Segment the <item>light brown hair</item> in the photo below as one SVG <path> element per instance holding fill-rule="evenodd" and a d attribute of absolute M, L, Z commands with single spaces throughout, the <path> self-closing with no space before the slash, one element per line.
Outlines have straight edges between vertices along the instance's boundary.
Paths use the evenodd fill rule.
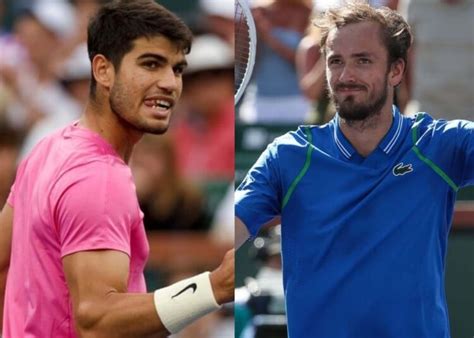
<path fill-rule="evenodd" d="M 350 1 L 347 5 L 340 7 L 328 10 L 315 20 L 314 24 L 321 29 L 320 45 L 322 54 L 325 55 L 326 44 L 330 30 L 341 28 L 350 24 L 365 22 L 375 22 L 379 24 L 381 28 L 381 40 L 386 47 L 388 54 L 389 65 L 400 59 L 404 60 L 406 70 L 407 60 L 407 54 L 413 40 L 411 30 L 408 24 L 400 14 L 386 7 L 375 8 L 371 6 L 364 1 Z"/>

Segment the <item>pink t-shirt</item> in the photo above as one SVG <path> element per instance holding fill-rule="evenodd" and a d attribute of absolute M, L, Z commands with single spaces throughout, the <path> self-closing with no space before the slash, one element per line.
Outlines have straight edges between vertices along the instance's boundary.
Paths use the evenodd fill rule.
<path fill-rule="evenodd" d="M 128 292 L 146 292 L 143 270 L 148 256 L 149 247 L 130 169 L 107 142 L 98 135 L 75 124 L 63 129 L 44 139 L 19 166 L 16 180 L 8 201 L 14 210 L 14 217 L 11 258 L 6 289 L 3 325 L 3 338 L 34 337 L 47 338 L 77 337 L 75 332 L 71 301 L 62 265 L 62 257 L 79 251 L 109 249 L 121 251 L 130 256 L 130 269 L 128 285 Z"/>

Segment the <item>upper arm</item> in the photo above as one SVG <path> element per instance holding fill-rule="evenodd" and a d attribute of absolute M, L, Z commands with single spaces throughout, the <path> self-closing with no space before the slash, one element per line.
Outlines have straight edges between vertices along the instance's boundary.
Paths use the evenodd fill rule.
<path fill-rule="evenodd" d="M 12 238 L 13 216 L 13 208 L 9 204 L 5 204 L 0 214 L 0 271 L 4 271 L 8 268 L 10 260 L 11 246 Z"/>
<path fill-rule="evenodd" d="M 120 251 L 130 255 L 130 235 L 133 227 L 141 222 L 141 217 L 133 185 L 121 167 L 115 168 L 105 163 L 94 163 L 87 166 L 77 168 L 62 177 L 55 186 L 50 198 L 54 206 L 54 221 L 61 246 L 61 253 L 62 257 L 78 252 L 98 250 L 111 250 Z"/>
<path fill-rule="evenodd" d="M 234 196 L 235 200 L 235 211 L 236 215 L 246 227 L 251 235 L 256 235 L 261 227 L 275 217 L 280 215 L 282 198 L 281 183 L 276 144 L 270 144 L 250 170 L 245 178 L 236 191 Z"/>
<path fill-rule="evenodd" d="M 127 287 L 130 261 L 128 255 L 120 251 L 110 250 L 98 250 L 96 251 L 84 251 L 65 256 L 62 261 L 66 279 L 72 300 L 74 314 L 78 328 L 86 329 L 95 326 L 102 316 L 106 311 L 107 298 L 114 293 L 123 293 L 127 292 Z"/>
<path fill-rule="evenodd" d="M 250 234 L 247 227 L 244 223 L 239 217 L 235 217 L 235 247 L 238 248 L 250 237 Z M 281 224 L 281 218 L 282 217 L 278 216 L 272 219 L 263 226 L 265 227 L 272 227 Z"/>

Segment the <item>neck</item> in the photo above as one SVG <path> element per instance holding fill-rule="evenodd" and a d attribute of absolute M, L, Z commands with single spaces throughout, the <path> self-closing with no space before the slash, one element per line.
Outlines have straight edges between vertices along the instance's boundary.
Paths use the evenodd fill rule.
<path fill-rule="evenodd" d="M 391 126 L 393 118 L 391 104 L 383 107 L 379 114 L 375 114 L 364 120 L 360 121 L 348 121 L 341 118 L 340 121 L 340 127 L 342 132 L 356 150 L 361 156 L 366 157 L 372 153 L 386 134 Z"/>
<path fill-rule="evenodd" d="M 143 133 L 137 131 L 132 129 L 128 126 L 112 112 L 109 105 L 102 104 L 89 99 L 84 112 L 79 122 L 79 125 L 95 132 L 109 142 L 123 160 L 128 163 L 133 150 L 133 146 L 141 139 Z"/>

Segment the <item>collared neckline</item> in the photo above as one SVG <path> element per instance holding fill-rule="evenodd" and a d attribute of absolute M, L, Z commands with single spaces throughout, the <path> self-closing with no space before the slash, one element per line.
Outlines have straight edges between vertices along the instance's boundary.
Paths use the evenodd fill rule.
<path fill-rule="evenodd" d="M 379 144 L 377 148 L 386 154 L 389 155 L 392 150 L 394 149 L 402 134 L 403 126 L 403 118 L 398 108 L 393 105 L 392 108 L 392 113 L 393 117 L 391 126 L 390 128 Z M 357 153 L 355 149 L 352 145 L 347 139 L 343 133 L 340 127 L 340 118 L 338 114 L 336 114 L 335 121 L 334 136 L 334 140 L 337 147 L 342 154 L 345 158 L 350 159 Z"/>

